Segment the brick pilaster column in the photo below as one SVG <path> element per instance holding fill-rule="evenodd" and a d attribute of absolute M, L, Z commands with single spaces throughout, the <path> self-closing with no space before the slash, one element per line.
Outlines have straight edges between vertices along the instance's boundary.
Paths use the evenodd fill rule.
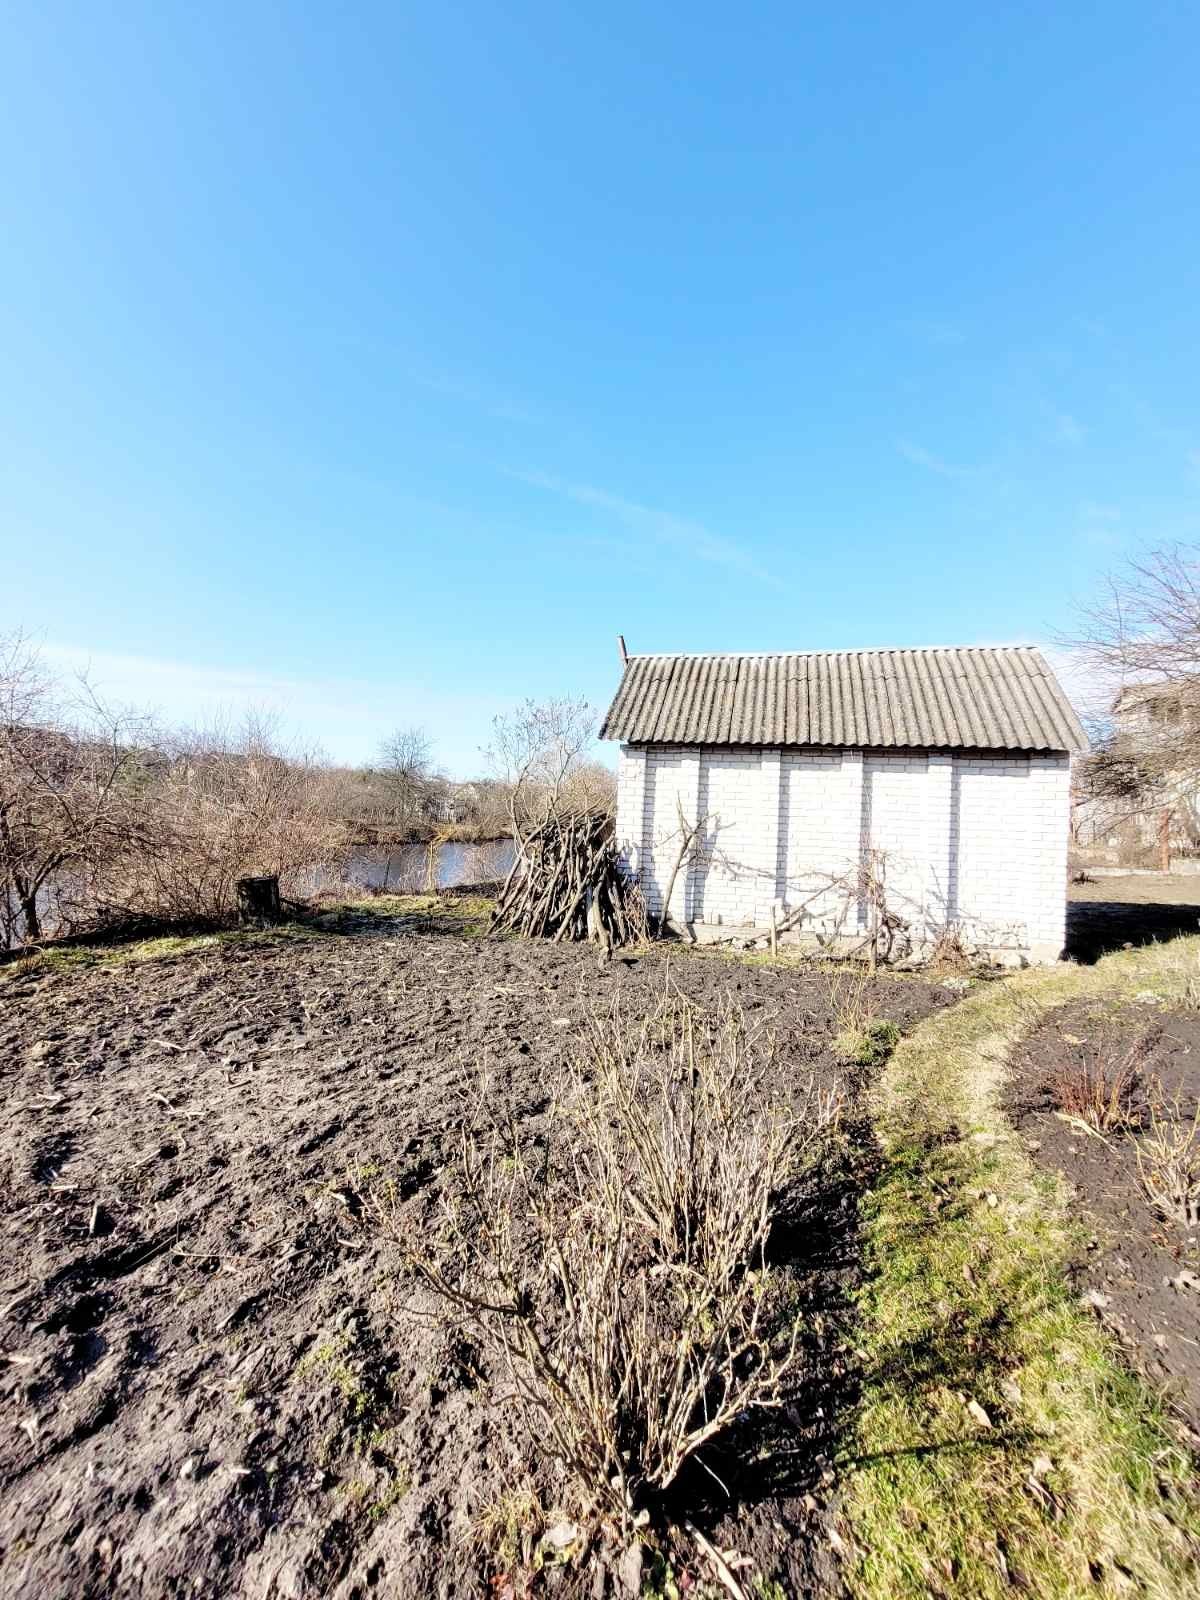
<path fill-rule="evenodd" d="M 698 750 L 685 751 L 680 764 L 679 790 L 683 813 L 689 825 L 695 824 L 700 814 L 700 783 L 701 769 L 700 754 Z M 680 873 L 675 887 L 673 913 L 684 923 L 692 922 L 696 895 L 696 861 L 694 857 Z"/>
<path fill-rule="evenodd" d="M 759 824 L 762 840 L 756 889 L 754 920 L 760 927 L 769 923 L 772 905 L 777 902 L 780 892 L 779 882 L 780 876 L 779 847 L 781 803 L 781 750 L 764 749 L 761 755 L 759 778 Z"/>
<path fill-rule="evenodd" d="M 639 875 L 643 869 L 646 844 L 646 750 L 626 746 L 621 748 L 618 771 L 617 816 L 617 845 L 630 873 Z"/>
<path fill-rule="evenodd" d="M 919 938 L 934 939 L 947 925 L 953 915 L 951 881 L 953 840 L 952 833 L 952 794 L 953 758 L 949 755 L 931 754 L 928 758 L 924 800 L 924 859 L 925 863 L 924 906 L 924 929 L 914 930 Z"/>
<path fill-rule="evenodd" d="M 842 760 L 846 814 L 846 861 L 851 871 L 862 865 L 866 850 L 870 847 L 869 818 L 866 805 L 867 795 L 864 783 L 864 759 L 862 750 L 844 750 Z M 865 909 L 860 898 L 855 894 L 845 927 L 848 934 L 864 925 Z"/>

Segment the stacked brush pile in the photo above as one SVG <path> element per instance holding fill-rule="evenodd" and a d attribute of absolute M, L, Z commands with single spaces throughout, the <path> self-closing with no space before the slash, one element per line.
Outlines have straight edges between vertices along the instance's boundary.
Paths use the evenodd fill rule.
<path fill-rule="evenodd" d="M 646 911 L 639 889 L 625 875 L 615 846 L 613 817 L 605 810 L 550 815 L 534 828 L 516 834 L 517 858 L 501 891 L 491 919 L 490 930 L 563 941 L 593 939 L 609 950 L 618 945 L 640 942 L 647 937 Z"/>

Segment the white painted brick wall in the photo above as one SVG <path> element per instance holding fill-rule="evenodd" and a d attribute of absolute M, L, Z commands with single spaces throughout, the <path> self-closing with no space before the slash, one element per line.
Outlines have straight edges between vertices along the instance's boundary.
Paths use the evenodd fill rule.
<path fill-rule="evenodd" d="M 851 874 L 868 846 L 884 852 L 889 901 L 898 907 L 918 941 L 953 923 L 972 944 L 1049 959 L 1059 954 L 1064 939 L 1070 770 L 1068 756 L 952 756 L 848 751 L 821 752 L 655 746 L 622 749 L 618 769 L 618 835 L 630 869 L 638 873 L 651 909 L 657 913 L 679 846 L 678 801 L 688 819 L 710 817 L 699 859 L 676 883 L 672 909 L 677 918 L 736 926 L 767 923 L 773 901 L 784 910 L 805 904 L 807 928 L 854 930 L 862 922 L 862 907 L 830 884 Z"/>
<path fill-rule="evenodd" d="M 762 751 L 707 751 L 701 759 L 698 815 L 708 819 L 694 877 L 693 917 L 704 922 L 735 925 L 767 922 L 776 893 L 776 840 L 779 811 L 778 761 L 773 756 L 764 762 Z"/>
<path fill-rule="evenodd" d="M 833 931 L 841 921 L 857 926 L 857 903 L 847 911 L 845 895 L 832 884 L 857 870 L 861 848 L 862 820 L 862 758 L 859 752 L 808 753 L 784 752 L 781 759 L 781 788 L 777 859 L 780 898 L 786 911 L 804 905 L 808 924 L 824 932 Z"/>
<path fill-rule="evenodd" d="M 917 940 L 926 937 L 928 887 L 926 809 L 928 762 L 927 755 L 872 754 L 864 759 L 864 844 L 881 855 L 875 868 L 883 880 L 887 905 L 912 927 Z"/>

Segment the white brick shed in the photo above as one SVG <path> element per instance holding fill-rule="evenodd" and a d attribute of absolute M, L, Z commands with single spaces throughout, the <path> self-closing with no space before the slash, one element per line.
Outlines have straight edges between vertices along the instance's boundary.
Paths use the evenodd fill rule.
<path fill-rule="evenodd" d="M 888 908 L 901 917 L 915 951 L 953 927 L 967 944 L 1009 961 L 1058 959 L 1064 944 L 1071 756 L 1088 748 L 1080 723 L 1039 650 L 1015 647 L 697 656 L 630 656 L 601 735 L 621 741 L 616 828 L 622 851 L 656 915 L 680 849 L 680 819 L 705 821 L 698 850 L 673 887 L 671 914 L 696 928 L 759 928 L 798 910 L 800 936 L 862 936 L 870 911 L 861 893 L 860 868 L 868 861 L 883 877 Z"/>

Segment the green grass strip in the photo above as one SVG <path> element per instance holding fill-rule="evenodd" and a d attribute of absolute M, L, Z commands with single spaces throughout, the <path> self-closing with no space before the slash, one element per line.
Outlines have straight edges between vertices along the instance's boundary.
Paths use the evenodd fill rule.
<path fill-rule="evenodd" d="M 1079 1227 L 1063 1184 L 1037 1172 L 1000 1107 L 1000 1093 L 1011 1050 L 1056 1006 L 1082 999 L 1119 1007 L 1148 990 L 1165 1002 L 1195 1004 L 1200 938 L 1110 956 L 1095 966 L 1031 970 L 979 989 L 957 1006 L 928 1019 L 900 1044 L 883 1075 L 873 1106 L 884 1159 L 879 1182 L 863 1204 L 868 1280 L 860 1298 L 860 1351 L 865 1379 L 854 1439 L 843 1465 L 845 1510 L 851 1536 L 845 1577 L 857 1600 L 902 1600 L 906 1597 L 1078 1596 L 1086 1593 L 1178 1597 L 1200 1593 L 1200 1516 L 1192 1462 L 1155 1393 L 1129 1372 L 1093 1314 L 1080 1307 L 1066 1279 L 1068 1264 L 1080 1250 Z"/>
<path fill-rule="evenodd" d="M 0 983 L 31 974 L 66 973 L 93 967 L 117 967 L 188 956 L 223 946 L 269 943 L 285 940 L 306 941 L 328 937 L 320 930 L 301 923 L 285 923 L 269 929 L 230 929 L 196 933 L 164 935 L 135 941 L 69 945 L 52 945 L 0 965 Z"/>

